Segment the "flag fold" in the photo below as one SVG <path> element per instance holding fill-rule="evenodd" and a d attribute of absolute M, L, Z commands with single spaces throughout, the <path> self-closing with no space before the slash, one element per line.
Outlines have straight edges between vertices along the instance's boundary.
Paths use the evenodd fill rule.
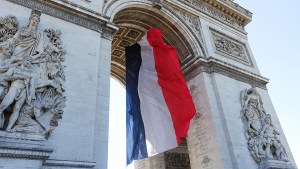
<path fill-rule="evenodd" d="M 127 143 L 127 164 L 129 164 L 134 160 L 146 158 L 169 150 L 178 146 L 181 142 L 181 138 L 187 137 L 187 132 L 190 124 L 190 120 L 194 117 L 196 110 L 191 96 L 183 76 L 180 66 L 177 53 L 175 48 L 164 43 L 162 36 L 162 31 L 152 27 L 143 38 L 138 43 L 126 48 L 126 103 Z"/>

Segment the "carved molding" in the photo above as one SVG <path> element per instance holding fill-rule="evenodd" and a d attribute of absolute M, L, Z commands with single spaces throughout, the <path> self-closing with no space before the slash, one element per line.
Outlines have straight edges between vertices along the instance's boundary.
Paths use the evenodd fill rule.
<path fill-rule="evenodd" d="M 48 159 L 53 151 L 54 150 L 30 149 L 21 148 L 9 147 L 0 147 L 0 157 L 7 158 L 12 158 L 35 159 L 39 159 L 44 161 L 44 160 Z"/>
<path fill-rule="evenodd" d="M 245 33 L 244 24 L 243 22 L 235 18 L 230 15 L 225 13 L 221 10 L 211 6 L 210 4 L 205 2 L 201 2 L 197 0 L 191 0 L 185 1 L 181 0 L 181 2 L 196 10 L 201 12 L 221 22 L 242 32 L 243 33 Z"/>
<path fill-rule="evenodd" d="M 113 27 L 113 29 L 106 27 L 103 28 L 102 31 L 101 37 L 109 40 L 112 40 L 114 35 L 119 28 L 117 26 L 111 25 L 109 26 Z"/>
<path fill-rule="evenodd" d="M 167 9 L 176 16 L 177 16 L 179 20 L 183 23 L 185 23 L 187 27 L 191 30 L 191 32 L 196 39 L 201 49 L 201 51 L 200 55 L 205 56 L 207 55 L 206 52 L 204 45 L 203 37 L 201 31 L 200 23 L 200 19 L 199 17 L 194 15 L 171 6 L 170 4 L 165 4 L 164 7 L 165 8 Z"/>
<path fill-rule="evenodd" d="M 91 0 L 82 0 L 86 2 L 91 2 Z"/>
<path fill-rule="evenodd" d="M 96 11 L 90 9 L 86 7 L 80 5 L 69 0 L 53 0 L 51 1 L 55 1 L 63 3 L 67 5 L 69 5 L 75 8 L 78 8 L 86 12 L 88 12 L 92 14 L 98 15 L 99 17 L 104 15 Z M 91 0 L 81 0 L 87 2 L 91 2 Z"/>
<path fill-rule="evenodd" d="M 165 31 L 164 37 L 167 44 L 175 47 L 179 56 L 180 62 L 184 64 L 185 63 L 192 57 L 195 55 L 197 55 L 194 51 L 191 45 L 184 36 L 178 29 L 178 28 L 174 26 L 169 26 L 171 25 L 175 25 L 172 23 L 164 17 L 162 13 L 160 13 L 146 9 L 137 7 L 130 7 L 132 8 L 127 8 L 123 9 L 120 11 L 120 15 L 116 15 L 113 22 L 119 25 L 125 24 L 128 25 L 135 25 L 142 31 L 147 30 L 152 27 L 155 27 Z"/>
<path fill-rule="evenodd" d="M 248 66 L 253 67 L 253 63 L 250 57 L 250 55 L 247 48 L 245 44 L 229 36 L 225 35 L 225 34 L 211 28 L 210 29 L 214 44 L 214 48 L 215 52 L 223 56 L 225 56 L 229 58 L 239 62 Z"/>
<path fill-rule="evenodd" d="M 27 7 L 41 12 L 52 16 L 78 25 L 101 33 L 103 28 L 110 29 L 112 33 L 113 32 L 117 31 L 117 27 L 113 26 L 106 26 L 109 25 L 114 25 L 110 23 L 109 24 L 109 19 L 102 16 L 102 14 L 81 6 L 77 4 L 67 0 L 55 0 L 59 2 L 55 2 L 53 1 L 35 0 L 6 0 L 26 7 Z"/>
<path fill-rule="evenodd" d="M 0 132 L 0 158 L 16 158 L 20 159 L 20 158 L 24 159 L 39 160 L 46 161 L 44 160 L 48 159 L 53 151 L 53 149 L 45 145 L 44 139 L 37 137 L 39 136 L 20 134 L 22 133 L 9 133 L 1 131 Z"/>
<path fill-rule="evenodd" d="M 195 60 L 192 65 L 187 65 L 183 70 L 185 77 L 187 81 L 195 77 L 199 74 L 203 72 L 210 73 L 217 73 L 234 79 L 242 82 L 247 83 L 260 88 L 265 89 L 266 89 L 266 85 L 268 82 L 270 80 L 266 78 L 246 70 L 240 68 L 236 66 L 220 60 L 215 58 L 204 58 L 200 57 Z"/>
<path fill-rule="evenodd" d="M 94 168 L 96 166 L 96 162 L 88 162 L 72 161 L 68 161 L 56 160 L 50 159 L 46 161 L 43 164 L 43 166 L 57 167 L 61 167 L 78 168 Z"/>
<path fill-rule="evenodd" d="M 162 0 L 151 0 L 152 2 L 152 6 L 158 9 L 161 9 L 162 7 Z"/>
<path fill-rule="evenodd" d="M 244 8 L 237 4 L 238 3 L 233 2 L 233 0 L 217 0 L 220 2 L 240 12 L 246 16 L 250 18 L 252 18 L 252 13 L 248 10 Z"/>

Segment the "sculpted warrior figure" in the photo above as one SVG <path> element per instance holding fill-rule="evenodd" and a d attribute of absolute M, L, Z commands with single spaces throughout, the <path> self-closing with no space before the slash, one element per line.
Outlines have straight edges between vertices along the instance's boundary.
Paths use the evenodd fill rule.
<path fill-rule="evenodd" d="M 58 120 L 61 119 L 65 105 L 66 99 L 63 95 L 65 90 L 64 83 L 65 83 L 64 66 L 62 64 L 66 53 L 62 46 L 61 31 L 49 28 L 41 30 L 37 27 L 40 20 L 40 12 L 32 10 L 28 25 L 19 29 L 16 17 L 10 15 L 0 19 L 0 129 L 12 132 L 17 132 L 43 135 L 47 138 L 54 127 L 58 125 Z"/>
<path fill-rule="evenodd" d="M 9 15 L 5 17 L 4 18 L 0 17 L 0 43 L 1 43 L 14 36 L 17 31 L 18 26 L 19 24 L 16 17 L 11 15 Z"/>
<path fill-rule="evenodd" d="M 275 156 L 278 159 L 276 160 L 281 160 L 285 161 L 287 160 L 287 156 L 285 153 L 284 149 L 279 140 L 276 136 L 281 134 L 273 127 L 271 119 L 271 117 L 268 113 L 265 118 L 264 120 L 265 124 L 262 129 L 261 132 L 261 137 L 263 137 L 265 146 L 266 146 L 266 157 L 269 159 L 274 159 Z M 274 150 L 271 149 L 272 145 Z"/>
<path fill-rule="evenodd" d="M 32 59 L 30 56 L 25 56 L 23 59 L 23 63 L 19 66 L 15 68 L 10 68 L 5 74 L 5 75 L 2 80 L 5 81 L 10 82 L 10 86 L 8 92 L 5 96 L 0 105 L 0 127 L 3 128 L 4 122 L 4 118 L 3 111 L 15 101 L 15 102 L 12 115 L 10 117 L 8 125 L 6 129 L 7 130 L 11 130 L 11 129 L 15 123 L 19 116 L 19 112 L 26 99 L 30 104 L 31 100 L 35 98 L 34 92 L 35 88 L 34 84 L 33 73 L 31 65 Z"/>
<path fill-rule="evenodd" d="M 49 125 L 51 120 L 55 114 L 56 113 L 50 110 L 54 107 L 55 103 L 53 99 L 49 97 L 47 97 L 42 100 L 35 100 L 30 104 L 26 103 L 22 108 L 20 112 L 20 116 L 17 122 L 15 128 L 14 126 L 13 131 L 21 132 L 25 133 L 44 134 L 48 134 L 51 130 L 50 125 Z M 49 113 L 47 112 L 51 112 L 50 114 L 52 115 L 51 118 L 45 118 Z"/>
<path fill-rule="evenodd" d="M 263 103 L 259 94 L 254 87 L 250 89 L 246 89 L 242 91 L 241 96 L 241 101 L 243 109 L 242 110 L 242 115 L 241 117 L 244 124 L 245 132 L 245 136 L 247 140 L 249 150 L 252 156 L 257 163 L 267 160 L 289 161 L 286 153 L 284 147 L 277 136 L 280 134 L 275 128 L 272 123 L 270 114 L 266 114 L 266 112 L 263 106 Z"/>
<path fill-rule="evenodd" d="M 11 56 L 13 52 L 13 49 L 9 42 L 9 40 L 7 43 L 3 44 L 0 45 L 0 78 L 2 79 L 5 73 L 6 72 L 7 72 L 11 65 Z M 7 89 L 9 84 L 8 83 L 7 81 L 1 81 L 0 84 L 0 98 L 3 99 L 3 95 L 6 88 Z M 11 40 L 13 39 L 8 39 Z"/>
<path fill-rule="evenodd" d="M 259 161 L 265 157 L 265 151 L 263 148 L 263 142 L 261 138 L 260 139 L 260 134 L 262 126 L 260 119 L 258 115 L 258 111 L 252 107 L 251 106 L 247 108 L 244 108 L 242 111 L 242 119 L 245 125 L 245 136 L 248 141 L 248 148 L 255 161 L 259 162 Z"/>
<path fill-rule="evenodd" d="M 263 141 L 259 135 L 258 136 L 253 133 L 249 133 L 248 148 L 251 154 L 255 161 L 259 162 L 264 158 L 265 158 L 266 154 L 265 156 L 266 153 L 265 153 Z"/>
<path fill-rule="evenodd" d="M 245 119 L 247 122 L 247 126 L 246 131 L 248 131 L 244 134 L 246 134 L 246 138 L 249 139 L 249 135 L 251 132 L 254 136 L 258 136 L 260 134 L 261 128 L 261 123 L 259 118 L 255 110 L 256 109 L 250 108 L 246 109 L 244 109 L 244 117 L 247 119 Z"/>

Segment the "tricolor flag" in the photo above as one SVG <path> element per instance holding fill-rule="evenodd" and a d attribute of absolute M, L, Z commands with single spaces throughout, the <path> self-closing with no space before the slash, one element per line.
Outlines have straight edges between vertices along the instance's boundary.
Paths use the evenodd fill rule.
<path fill-rule="evenodd" d="M 187 133 L 190 124 L 190 120 L 194 117 L 196 110 L 191 96 L 183 76 L 180 66 L 176 50 L 174 47 L 165 44 L 162 37 L 162 31 L 152 27 L 143 38 L 138 43 L 126 48 L 126 113 L 127 135 L 127 164 L 129 164 L 134 160 L 146 158 L 177 147 L 181 142 L 181 137 L 187 137 Z"/>

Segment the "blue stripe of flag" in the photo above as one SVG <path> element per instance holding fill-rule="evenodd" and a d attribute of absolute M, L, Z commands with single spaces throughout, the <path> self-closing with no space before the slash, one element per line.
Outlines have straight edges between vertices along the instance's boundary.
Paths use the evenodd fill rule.
<path fill-rule="evenodd" d="M 137 43 L 125 49 L 126 54 L 126 134 L 127 140 L 126 144 L 127 158 L 127 165 L 131 163 L 134 160 L 146 158 L 148 157 L 146 146 L 145 134 L 144 125 L 141 114 L 140 106 L 140 102 L 138 94 L 138 82 L 139 72 L 141 65 L 142 60 L 141 57 L 141 46 Z"/>

